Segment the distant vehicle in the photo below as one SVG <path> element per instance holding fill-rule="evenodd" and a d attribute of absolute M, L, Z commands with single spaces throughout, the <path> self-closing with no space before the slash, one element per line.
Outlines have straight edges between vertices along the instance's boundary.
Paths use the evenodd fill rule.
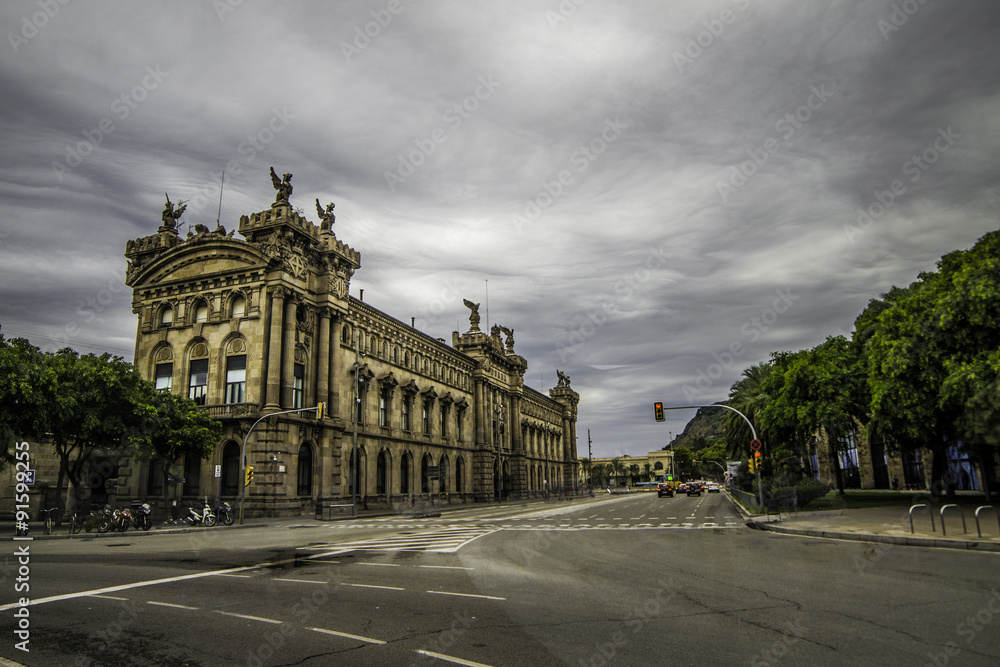
<path fill-rule="evenodd" d="M 671 482 L 663 481 L 658 484 L 657 489 L 658 497 L 673 497 L 674 495 L 673 483 Z"/>
<path fill-rule="evenodd" d="M 721 493 L 721 488 L 719 484 L 715 482 L 709 482 L 707 485 L 707 493 Z"/>
<path fill-rule="evenodd" d="M 701 495 L 703 488 L 701 482 L 689 482 L 685 484 L 685 491 L 688 496 L 695 495 Z"/>

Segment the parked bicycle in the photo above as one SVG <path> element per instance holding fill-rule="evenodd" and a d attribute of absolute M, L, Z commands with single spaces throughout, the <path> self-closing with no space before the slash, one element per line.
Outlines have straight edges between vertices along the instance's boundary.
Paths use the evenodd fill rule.
<path fill-rule="evenodd" d="M 54 521 L 53 514 L 57 511 L 57 507 L 41 510 L 45 517 L 43 531 L 45 535 L 51 534 L 54 527 Z"/>

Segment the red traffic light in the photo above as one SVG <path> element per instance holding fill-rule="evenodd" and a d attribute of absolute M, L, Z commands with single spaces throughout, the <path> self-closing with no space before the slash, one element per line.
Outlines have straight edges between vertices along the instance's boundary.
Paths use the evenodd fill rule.
<path fill-rule="evenodd" d="M 654 402 L 654 414 L 656 421 L 665 421 L 664 410 L 662 402 Z"/>

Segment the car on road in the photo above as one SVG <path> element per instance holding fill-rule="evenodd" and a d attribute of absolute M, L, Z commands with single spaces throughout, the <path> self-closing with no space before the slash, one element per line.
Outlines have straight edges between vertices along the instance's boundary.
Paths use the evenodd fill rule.
<path fill-rule="evenodd" d="M 688 496 L 695 495 L 701 495 L 703 488 L 702 484 L 699 482 L 689 482 L 685 484 L 685 491 Z"/>
<path fill-rule="evenodd" d="M 660 482 L 657 487 L 658 497 L 673 497 L 674 495 L 673 482 Z"/>
<path fill-rule="evenodd" d="M 721 488 L 719 484 L 715 482 L 709 482 L 707 485 L 707 493 L 721 493 Z"/>

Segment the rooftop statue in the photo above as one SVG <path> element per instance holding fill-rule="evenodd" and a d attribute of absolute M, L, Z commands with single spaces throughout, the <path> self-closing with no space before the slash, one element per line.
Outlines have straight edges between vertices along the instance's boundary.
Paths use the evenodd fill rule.
<path fill-rule="evenodd" d="M 566 375 L 561 371 L 557 369 L 558 382 L 557 386 L 562 387 L 570 387 L 570 376 Z"/>
<path fill-rule="evenodd" d="M 463 304 L 471 310 L 470 319 L 471 331 L 479 331 L 480 316 L 478 311 L 480 304 L 478 303 L 474 303 L 466 299 L 463 299 Z"/>
<path fill-rule="evenodd" d="M 277 192 L 276 198 L 274 203 L 277 204 L 283 203 L 288 205 L 293 188 L 290 182 L 292 177 L 292 173 L 285 173 L 280 180 L 272 166 L 270 172 L 273 186 Z"/>
<path fill-rule="evenodd" d="M 176 210 L 174 210 L 174 204 L 169 200 L 169 196 L 165 192 L 166 200 L 165 207 L 161 215 L 162 226 L 171 229 L 175 229 L 178 221 L 181 216 L 186 209 L 186 205 L 181 202 L 182 205 Z"/>
<path fill-rule="evenodd" d="M 321 220 L 321 231 L 332 231 L 332 227 L 335 221 L 335 216 L 333 212 L 335 205 L 334 203 L 328 204 L 325 210 L 325 212 L 317 197 L 316 202 L 317 212 Z"/>

